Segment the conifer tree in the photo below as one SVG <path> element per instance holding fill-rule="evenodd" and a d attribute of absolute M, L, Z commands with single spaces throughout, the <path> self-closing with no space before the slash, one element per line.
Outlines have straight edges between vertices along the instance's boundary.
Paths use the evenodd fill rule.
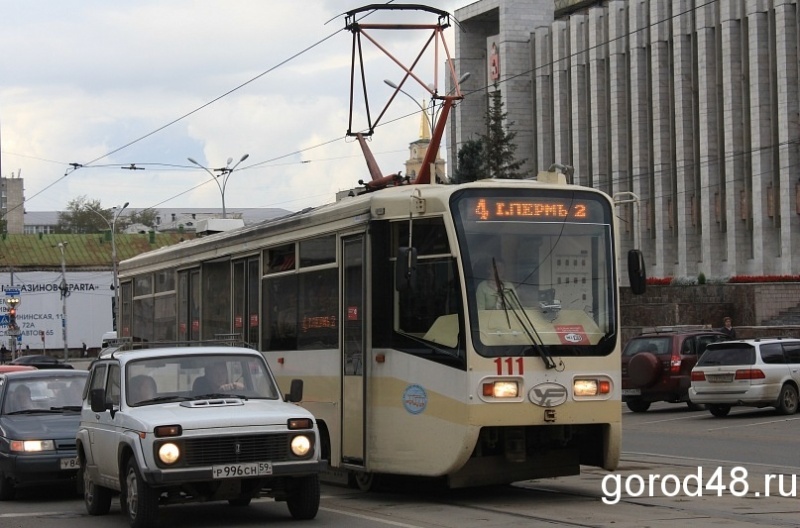
<path fill-rule="evenodd" d="M 459 150 L 457 155 L 458 163 L 453 176 L 453 182 L 458 184 L 475 181 L 485 177 L 483 154 L 483 144 L 481 140 L 477 139 L 470 139 L 465 142 Z"/>
<path fill-rule="evenodd" d="M 483 144 L 483 150 L 484 166 L 486 173 L 484 177 L 488 178 L 492 177 L 497 178 L 520 179 L 526 175 L 520 170 L 526 160 L 516 160 L 515 153 L 517 147 L 514 142 L 517 132 L 509 130 L 514 124 L 513 120 L 506 123 L 508 113 L 505 112 L 500 90 L 494 85 L 495 90 L 490 93 L 490 102 L 485 117 L 487 128 L 486 134 L 480 136 Z"/>

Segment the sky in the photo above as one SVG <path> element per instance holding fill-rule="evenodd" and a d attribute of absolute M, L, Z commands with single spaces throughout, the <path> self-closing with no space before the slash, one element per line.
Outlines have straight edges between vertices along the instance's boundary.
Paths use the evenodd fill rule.
<path fill-rule="evenodd" d="M 23 177 L 27 211 L 63 211 L 69 202 L 83 196 L 108 208 L 127 202 L 132 209 L 222 207 L 222 190 L 206 171 L 188 162 L 188 157 L 211 169 L 233 166 L 246 154 L 250 155 L 228 178 L 224 194 L 227 212 L 253 207 L 276 207 L 294 211 L 331 202 L 337 193 L 370 178 L 358 143 L 348 137 L 352 34 L 345 30 L 345 12 L 373 3 L 338 0 L 138 0 L 134 2 L 110 2 L 106 0 L 0 0 L 0 115 L 0 169 L 3 177 Z M 403 171 L 409 144 L 419 137 L 421 117 L 417 103 L 428 97 L 423 88 L 410 80 L 402 87 L 412 98 L 400 93 L 385 113 L 369 144 L 384 175 Z M 399 83 L 405 72 L 375 46 L 363 38 L 364 68 L 372 118 L 376 118 L 393 92 L 383 79 Z M 412 31 L 375 31 L 370 33 L 406 66 L 416 58 L 431 32 Z M 400 10 L 371 13 L 363 22 L 436 23 L 433 13 Z M 435 80 L 433 47 L 429 47 L 414 71 L 428 84 Z M 356 98 L 352 131 L 367 127 L 364 98 Z M 469 1 L 431 0 L 424 4 L 453 14 Z M 444 47 L 440 47 L 439 88 L 444 87 Z M 455 24 L 444 31 L 452 57 Z M 357 72 L 356 93 L 361 90 Z M 133 165 L 144 170 L 122 169 Z"/>

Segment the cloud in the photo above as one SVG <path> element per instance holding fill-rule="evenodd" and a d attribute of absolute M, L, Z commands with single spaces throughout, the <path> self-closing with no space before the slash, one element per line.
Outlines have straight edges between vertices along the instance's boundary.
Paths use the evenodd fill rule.
<path fill-rule="evenodd" d="M 236 162 L 245 152 L 251 156 L 230 176 L 225 193 L 227 207 L 283 207 L 294 210 L 331 201 L 336 191 L 356 186 L 359 179 L 369 179 L 358 143 L 344 137 L 348 126 L 352 35 L 344 30 L 343 12 L 355 6 L 347 1 L 310 2 L 194 1 L 111 3 L 98 0 L 66 3 L 56 0 L 25 2 L 0 0 L 0 44 L 8 52 L 0 55 L 0 133 L 3 177 L 22 168 L 28 210 L 60 210 L 75 196 L 86 195 L 108 206 L 129 201 L 136 209 L 162 204 L 174 207 L 219 207 L 221 191 L 208 174 L 186 161 L 189 156 L 211 168 L 223 167 L 230 156 Z M 401 96 L 387 113 L 369 144 L 385 174 L 402 170 L 410 142 L 416 139 L 420 120 L 413 102 Z M 399 80 L 404 72 L 372 46 L 364 45 L 370 102 L 380 111 L 390 92 L 383 79 Z M 406 61 L 420 50 L 408 34 L 382 37 Z M 360 94 L 355 101 L 354 130 L 367 124 Z M 423 99 L 423 89 L 407 84 L 406 89 L 416 98 Z M 73 162 L 92 165 L 63 176 Z M 330 36 L 327 40 L 282 65 L 288 58 Z M 437 2 L 452 13 L 457 3 Z M 121 170 L 133 162 L 145 171 Z M 392 12 L 386 15 L 395 19 L 407 13 Z"/>

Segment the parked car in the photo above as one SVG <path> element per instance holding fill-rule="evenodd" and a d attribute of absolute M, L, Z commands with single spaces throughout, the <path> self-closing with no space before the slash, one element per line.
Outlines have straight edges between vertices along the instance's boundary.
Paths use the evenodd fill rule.
<path fill-rule="evenodd" d="M 678 329 L 670 327 L 663 327 L 651 332 L 644 333 L 629 340 L 622 353 L 622 399 L 632 412 L 646 412 L 652 403 L 661 401 L 673 403 L 685 402 L 692 410 L 702 409 L 690 401 L 688 394 L 691 372 L 699 357 L 710 343 L 727 339 L 726 334 L 710 329 Z"/>
<path fill-rule="evenodd" d="M 82 370 L 52 369 L 43 370 L 31 369 L 0 374 L 0 500 L 12 500 L 18 487 L 60 482 L 75 485 L 78 468 L 75 440 L 79 425 L 82 393 L 88 373 Z"/>
<path fill-rule="evenodd" d="M 328 466 L 323 458 L 316 421 L 311 413 L 294 403 L 302 399 L 302 381 L 295 381 L 286 402 L 263 355 L 252 349 L 222 346 L 197 347 L 104 351 L 91 365 L 77 439 L 85 504 L 89 515 L 107 515 L 114 494 L 120 493 L 121 508 L 133 528 L 155 526 L 159 508 L 162 504 L 227 500 L 231 505 L 246 506 L 255 497 L 266 496 L 286 502 L 291 516 L 297 519 L 315 518 L 320 502 L 319 473 Z"/>
<path fill-rule="evenodd" d="M 15 359 L 9 364 L 16 365 L 25 365 L 34 366 L 39 369 L 46 369 L 50 368 L 61 369 L 71 369 L 75 368 L 71 364 L 60 361 L 59 359 L 51 356 L 43 355 L 26 355 Z"/>
<path fill-rule="evenodd" d="M 728 414 L 732 406 L 775 407 L 780 414 L 793 415 L 798 409 L 798 388 L 800 384 L 800 339 L 790 338 L 763 338 L 732 341 L 711 345 L 692 371 L 690 397 L 693 402 L 705 404 L 713 416 L 722 417 Z"/>

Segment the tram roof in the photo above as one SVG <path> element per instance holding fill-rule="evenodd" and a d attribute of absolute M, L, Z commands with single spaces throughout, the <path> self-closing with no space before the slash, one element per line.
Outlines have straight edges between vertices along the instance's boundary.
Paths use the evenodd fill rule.
<path fill-rule="evenodd" d="M 363 217 L 364 222 L 376 218 L 386 219 L 407 218 L 412 209 L 410 201 L 415 196 L 424 200 L 426 213 L 431 214 L 445 211 L 450 195 L 465 188 L 503 187 L 512 188 L 531 185 L 554 188 L 563 188 L 564 186 L 538 182 L 534 180 L 486 179 L 473 182 L 455 185 L 428 184 L 388 187 L 375 192 L 352 196 L 314 208 L 309 208 L 283 216 L 239 228 L 189 240 L 141 254 L 120 263 L 120 271 L 158 269 L 175 264 L 175 259 L 185 259 L 187 265 L 197 261 L 207 261 L 229 256 L 226 247 L 236 245 L 245 250 L 250 247 L 255 251 L 264 247 L 263 240 L 265 236 L 277 236 L 301 229 L 331 224 L 341 220 Z"/>

